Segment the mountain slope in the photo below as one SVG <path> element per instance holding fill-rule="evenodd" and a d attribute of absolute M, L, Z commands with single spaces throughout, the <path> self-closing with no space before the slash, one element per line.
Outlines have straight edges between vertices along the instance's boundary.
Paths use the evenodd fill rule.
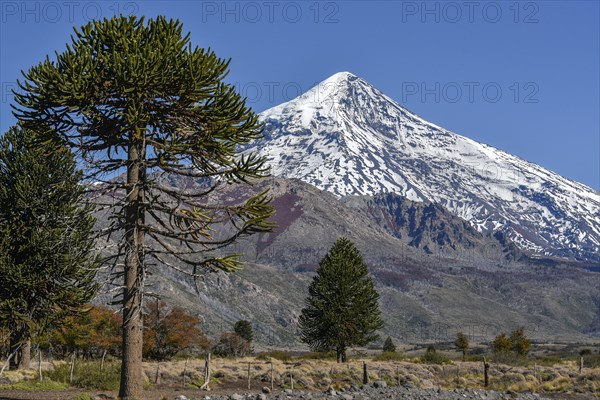
<path fill-rule="evenodd" d="M 527 326 L 529 336 L 537 340 L 588 340 L 595 334 L 594 323 L 599 299 L 595 284 L 599 275 L 573 265 L 545 265 L 536 260 L 505 260 L 499 240 L 471 229 L 463 221 L 432 204 L 410 202 L 395 195 L 350 197 L 341 199 L 304 182 L 274 177 L 249 188 L 232 186 L 219 195 L 222 202 L 241 201 L 240 190 L 258 192 L 270 187 L 276 212 L 273 219 L 279 224 L 274 232 L 243 238 L 222 253 L 241 253 L 248 263 L 242 271 L 230 274 L 220 273 L 209 274 L 195 286 L 187 277 L 165 266 L 151 265 L 148 280 L 149 290 L 160 295 L 167 303 L 182 306 L 204 321 L 202 329 L 215 339 L 240 319 L 252 321 L 258 344 L 265 345 L 298 347 L 297 321 L 310 282 L 318 263 L 340 236 L 347 236 L 359 247 L 381 294 L 380 302 L 386 323 L 381 336 L 391 335 L 402 343 L 420 343 L 433 340 L 451 341 L 458 331 L 471 331 L 474 339 L 488 342 L 501 331 L 509 331 L 521 325 Z M 453 253 L 440 250 L 451 247 L 470 251 Z M 98 213 L 99 224 L 106 224 L 106 214 Z M 395 221 L 384 228 L 384 214 Z M 177 184 L 193 187 L 193 182 L 178 180 Z M 441 244 L 437 239 L 441 232 L 444 239 Z M 422 250 L 427 243 L 431 253 Z M 111 237 L 111 241 L 118 242 L 120 237 Z M 223 233 L 217 227 L 215 235 Z"/>
<path fill-rule="evenodd" d="M 443 206 L 453 214 L 466 220 L 481 233 L 502 232 L 523 249 L 537 254 L 596 262 L 600 260 L 600 195 L 593 189 L 502 151 L 451 132 L 428 122 L 400 106 L 364 80 L 346 72 L 334 75 L 297 98 L 263 112 L 260 116 L 265 125 L 264 138 L 247 149 L 265 156 L 275 175 L 300 179 L 339 197 L 351 195 L 374 195 L 384 192 L 393 192 L 414 201 L 429 201 Z"/>

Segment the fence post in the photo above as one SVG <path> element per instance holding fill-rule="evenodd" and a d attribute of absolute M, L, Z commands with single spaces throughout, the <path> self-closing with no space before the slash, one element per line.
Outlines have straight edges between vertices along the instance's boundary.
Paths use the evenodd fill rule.
<path fill-rule="evenodd" d="M 183 374 L 183 388 L 185 388 L 186 382 L 187 369 L 188 365 L 189 357 L 187 357 L 185 362 Z"/>
<path fill-rule="evenodd" d="M 484 357 L 484 385 L 486 388 L 489 384 L 489 375 L 488 377 L 489 371 L 489 365 L 486 360 L 485 355 Z"/>
<path fill-rule="evenodd" d="M 247 375 L 247 387 L 249 391 L 251 387 L 251 362 L 248 362 Z"/>
<path fill-rule="evenodd" d="M 73 383 L 74 375 L 75 356 L 75 351 L 73 351 L 72 355 L 72 359 L 70 369 L 70 379 L 69 383 L 71 384 Z"/>
<path fill-rule="evenodd" d="M 38 366 L 39 380 L 40 382 L 43 381 L 42 370 L 42 352 L 41 348 L 38 347 Z"/>
<path fill-rule="evenodd" d="M 204 382 L 200 389 L 209 391 L 210 389 L 209 385 L 210 381 L 210 365 L 211 353 L 209 352 L 206 357 L 205 363 L 204 378 Z"/>

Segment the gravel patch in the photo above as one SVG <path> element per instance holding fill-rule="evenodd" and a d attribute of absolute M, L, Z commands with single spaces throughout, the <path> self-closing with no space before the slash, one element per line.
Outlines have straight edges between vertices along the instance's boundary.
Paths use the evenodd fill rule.
<path fill-rule="evenodd" d="M 214 395 L 206 394 L 198 397 L 190 398 L 179 396 L 173 400 L 301 400 L 325 399 L 338 400 L 378 400 L 383 399 L 398 400 L 402 399 L 419 400 L 462 400 L 466 399 L 497 400 L 517 399 L 522 400 L 549 400 L 536 393 L 519 393 L 507 391 L 488 391 L 480 389 L 456 389 L 447 391 L 436 389 L 424 389 L 413 387 L 409 385 L 390 387 L 380 382 L 375 382 L 371 385 L 354 386 L 349 389 L 338 392 L 331 388 L 324 392 L 310 392 L 286 390 L 280 393 L 238 393 L 230 395 Z"/>

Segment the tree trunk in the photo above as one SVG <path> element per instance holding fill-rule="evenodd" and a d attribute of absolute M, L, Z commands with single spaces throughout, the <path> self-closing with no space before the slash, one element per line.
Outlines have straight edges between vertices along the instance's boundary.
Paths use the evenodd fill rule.
<path fill-rule="evenodd" d="M 342 363 L 346 362 L 346 349 L 345 347 L 341 347 L 337 349 L 336 350 L 337 357 L 337 361 L 338 363 Z"/>
<path fill-rule="evenodd" d="M 43 381 L 42 368 L 42 351 L 38 346 L 38 370 L 39 380 L 40 382 Z"/>
<path fill-rule="evenodd" d="M 74 369 L 76 354 L 74 350 L 71 357 L 70 373 L 69 384 L 73 385 L 72 384 L 74 379 Z"/>
<path fill-rule="evenodd" d="M 183 374 L 183 388 L 187 387 L 186 386 L 187 368 L 189 360 L 189 357 L 187 357 L 185 362 Z"/>
<path fill-rule="evenodd" d="M 144 134 L 139 127 L 135 133 L 131 133 L 128 152 L 127 181 L 127 193 L 125 216 L 125 246 L 126 250 L 125 259 L 123 309 L 123 337 L 122 344 L 123 352 L 119 398 L 123 400 L 142 400 L 143 395 L 142 356 L 143 334 L 142 307 L 142 298 L 144 283 L 143 250 L 144 232 L 141 228 L 145 220 L 144 205 L 145 195 L 143 187 L 145 180 L 145 146 L 139 137 Z"/>
<path fill-rule="evenodd" d="M 14 354 L 9 363 L 9 370 L 23 369 L 27 369 L 30 367 L 31 355 L 31 340 L 27 331 L 24 329 L 15 332 L 11 332 L 10 337 L 10 354 Z"/>
<path fill-rule="evenodd" d="M 211 353 L 208 353 L 206 356 L 204 372 L 204 382 L 202 386 L 199 388 L 202 390 L 210 390 L 210 367 Z"/>
<path fill-rule="evenodd" d="M 271 393 L 274 389 L 274 381 L 273 366 L 273 362 L 271 359 L 270 368 L 271 366 L 270 373 L 271 389 Z"/>
<path fill-rule="evenodd" d="M 21 349 L 21 353 L 20 368 L 23 369 L 29 369 L 31 364 L 31 340 L 29 337 L 24 343 Z"/>
<path fill-rule="evenodd" d="M 107 351 L 105 348 L 103 351 L 101 360 L 100 371 L 103 371 L 104 367 L 105 359 L 107 352 Z"/>
<path fill-rule="evenodd" d="M 251 386 L 251 364 L 252 363 L 248 362 L 247 375 L 247 389 L 250 390 Z"/>

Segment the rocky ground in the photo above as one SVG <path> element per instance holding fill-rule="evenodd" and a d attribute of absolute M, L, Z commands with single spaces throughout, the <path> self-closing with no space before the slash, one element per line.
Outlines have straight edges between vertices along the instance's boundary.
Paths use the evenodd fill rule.
<path fill-rule="evenodd" d="M 304 399 L 308 400 L 317 399 L 370 400 L 389 399 L 398 400 L 402 399 L 419 400 L 455 400 L 474 399 L 497 400 L 513 399 L 530 400 L 550 399 L 535 393 L 518 393 L 510 391 L 489 391 L 478 389 L 456 389 L 448 391 L 433 389 L 421 389 L 407 385 L 403 386 L 388 387 L 384 381 L 377 381 L 370 385 L 353 386 L 349 389 L 338 392 L 331 388 L 324 392 L 310 392 L 286 390 L 280 393 L 270 393 L 269 389 L 265 387 L 262 393 L 248 393 L 224 395 L 204 395 L 193 397 L 182 395 L 177 396 L 174 400 L 263 400 Z M 561 398 L 565 399 L 569 398 L 576 399 L 576 395 L 572 397 L 566 396 Z"/>
<path fill-rule="evenodd" d="M 378 382 L 372 385 L 362 386 L 354 386 L 347 390 L 336 391 L 332 389 L 324 392 L 294 391 L 287 389 L 283 391 L 276 391 L 272 393 L 266 388 L 261 392 L 241 392 L 226 394 L 222 392 L 202 392 L 198 390 L 152 390 L 145 392 L 145 400 L 301 400 L 325 399 L 338 400 L 377 400 L 382 399 L 399 400 L 403 399 L 418 400 L 463 400 L 467 399 L 488 400 L 507 400 L 511 399 L 524 400 L 586 400 L 600 398 L 600 394 L 590 394 L 558 393 L 553 394 L 521 393 L 510 391 L 488 391 L 480 389 L 455 389 L 451 390 L 425 389 L 408 386 L 387 387 L 384 382 Z M 0 400 L 77 400 L 81 399 L 100 400 L 117 400 L 117 392 L 99 392 L 93 393 L 79 389 L 70 389 L 57 391 L 41 391 L 37 392 L 17 390 L 0 390 Z"/>

